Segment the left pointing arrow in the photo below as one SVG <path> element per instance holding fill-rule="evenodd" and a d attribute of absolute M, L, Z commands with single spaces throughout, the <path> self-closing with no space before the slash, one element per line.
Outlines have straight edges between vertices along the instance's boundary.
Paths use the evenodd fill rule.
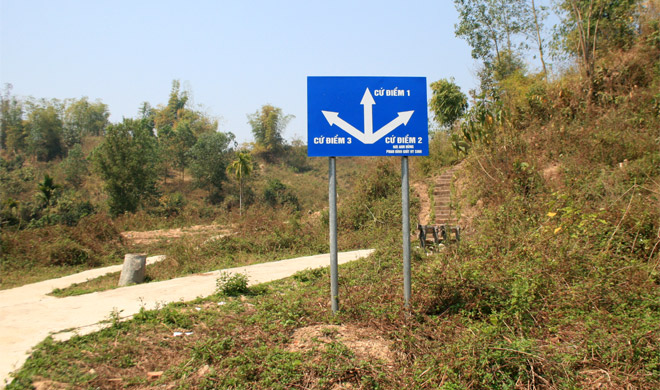
<path fill-rule="evenodd" d="M 348 133 L 363 143 L 369 143 L 367 137 L 362 133 L 350 124 L 345 121 L 339 117 L 337 112 L 324 111 L 322 110 L 324 116 L 330 125 L 330 126 L 335 125 Z"/>

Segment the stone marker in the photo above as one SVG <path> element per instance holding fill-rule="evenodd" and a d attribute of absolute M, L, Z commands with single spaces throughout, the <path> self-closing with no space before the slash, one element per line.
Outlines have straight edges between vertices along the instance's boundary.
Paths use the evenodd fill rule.
<path fill-rule="evenodd" d="M 146 268 L 146 255 L 138 254 L 126 254 L 123 265 L 119 281 L 118 286 L 126 286 L 132 284 L 138 284 L 143 282 L 145 278 Z"/>

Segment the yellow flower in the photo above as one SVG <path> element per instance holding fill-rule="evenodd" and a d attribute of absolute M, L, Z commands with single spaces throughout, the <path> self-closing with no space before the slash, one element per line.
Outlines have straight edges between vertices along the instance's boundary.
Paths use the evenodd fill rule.
<path fill-rule="evenodd" d="M 555 216 L 556 216 L 557 213 L 555 212 L 549 212 L 548 211 L 547 216 L 551 218 Z"/>
<path fill-rule="evenodd" d="M 559 233 L 562 229 L 562 227 L 559 227 L 554 230 L 554 234 L 555 234 Z"/>

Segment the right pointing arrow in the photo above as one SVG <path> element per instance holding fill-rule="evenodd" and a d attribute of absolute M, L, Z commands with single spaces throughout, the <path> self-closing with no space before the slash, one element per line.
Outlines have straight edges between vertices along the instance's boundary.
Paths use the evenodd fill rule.
<path fill-rule="evenodd" d="M 384 137 L 389 133 L 401 125 L 407 125 L 415 110 L 409 111 L 399 112 L 397 117 L 385 125 L 375 133 L 371 135 L 368 143 L 374 143 Z"/>

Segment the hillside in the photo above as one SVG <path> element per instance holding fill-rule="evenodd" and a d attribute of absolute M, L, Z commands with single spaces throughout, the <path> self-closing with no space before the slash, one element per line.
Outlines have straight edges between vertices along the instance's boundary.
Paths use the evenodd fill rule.
<path fill-rule="evenodd" d="M 339 198 L 340 245 L 345 249 L 374 245 L 375 254 L 340 269 L 340 312 L 333 316 L 329 300 L 329 269 L 307 270 L 281 281 L 250 287 L 240 278 L 219 280 L 217 294 L 189 303 L 170 304 L 158 310 L 144 310 L 125 323 L 110 314 L 108 329 L 61 343 L 46 338 L 7 388 L 113 388 L 378 389 L 412 388 L 445 389 L 656 389 L 660 387 L 660 75 L 660 25 L 657 10 L 650 1 L 649 11 L 640 15 L 639 29 L 621 43 L 603 16 L 604 44 L 592 62 L 571 67 L 552 78 L 514 66 L 515 60 L 498 66 L 468 107 L 467 101 L 431 140 L 431 156 L 415 160 L 416 175 L 426 182 L 461 160 L 452 186 L 453 204 L 464 232 L 461 242 L 432 253 L 413 248 L 413 289 L 411 309 L 403 309 L 400 182 L 398 159 L 342 160 L 345 186 Z M 278 207 L 262 207 L 255 202 L 237 217 L 235 203 L 230 214 L 215 216 L 221 224 L 232 226 L 237 235 L 197 247 L 197 242 L 173 246 L 176 259 L 232 257 L 262 259 L 327 248 L 323 159 L 311 161 L 307 171 L 292 173 L 286 164 L 275 164 L 266 153 L 260 175 L 254 175 L 254 193 L 264 202 L 276 198 Z M 130 220 L 144 211 L 113 219 L 116 226 L 136 226 Z"/>

